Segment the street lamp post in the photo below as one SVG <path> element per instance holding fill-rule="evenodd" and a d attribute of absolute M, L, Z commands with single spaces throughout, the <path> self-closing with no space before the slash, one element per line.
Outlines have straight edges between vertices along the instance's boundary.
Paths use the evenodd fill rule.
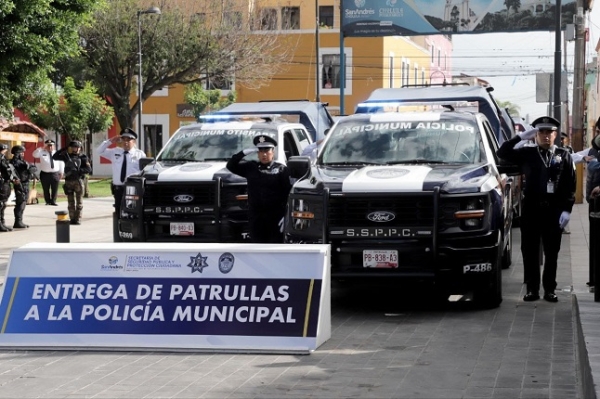
<path fill-rule="evenodd" d="M 140 148 L 145 151 L 145 141 L 143 129 L 142 124 L 142 118 L 143 100 L 142 96 L 143 92 L 142 73 L 142 42 L 141 38 L 142 33 L 141 26 L 141 15 L 146 14 L 161 14 L 161 10 L 157 7 L 152 7 L 144 11 L 137 11 L 138 35 L 138 103 L 138 126 L 137 126 L 139 138 Z"/>

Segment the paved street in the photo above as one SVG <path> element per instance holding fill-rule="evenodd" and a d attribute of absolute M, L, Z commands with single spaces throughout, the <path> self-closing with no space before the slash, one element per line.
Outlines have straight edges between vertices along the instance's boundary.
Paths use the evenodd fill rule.
<path fill-rule="evenodd" d="M 559 303 L 553 304 L 543 301 L 528 303 L 521 301 L 524 293 L 519 230 L 514 229 L 513 267 L 503 271 L 504 301 L 498 309 L 476 310 L 467 302 L 441 304 L 430 301 L 430 287 L 407 287 L 373 286 L 360 288 L 334 285 L 332 301 L 332 338 L 310 355 L 79 351 L 0 351 L 0 398 L 333 398 L 594 398 L 595 390 L 591 378 L 600 379 L 595 370 L 600 371 L 600 332 L 597 305 L 585 284 L 588 278 L 587 205 L 576 205 L 570 226 L 573 234 L 565 235 L 559 261 Z M 29 242 L 56 242 L 55 211 L 67 208 L 63 202 L 59 207 L 32 205 L 26 208 L 24 221 L 32 226 L 28 230 L 0 234 L 0 270 L 4 273 L 11 249 Z M 84 199 L 84 223 L 70 228 L 71 242 L 112 242 L 112 198 Z M 13 211 L 9 207 L 9 222 Z"/>

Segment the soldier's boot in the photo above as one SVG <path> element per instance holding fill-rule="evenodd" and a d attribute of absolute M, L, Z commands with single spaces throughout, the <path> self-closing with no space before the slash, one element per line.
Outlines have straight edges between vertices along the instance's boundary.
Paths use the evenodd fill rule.
<path fill-rule="evenodd" d="M 81 224 L 80 220 L 81 216 L 81 210 L 75 210 L 73 217 L 74 218 L 71 218 L 70 224 L 75 225 L 79 225 Z"/>
<path fill-rule="evenodd" d="M 21 218 L 17 219 L 16 219 L 14 223 L 13 228 L 24 229 L 29 227 L 29 225 L 23 223 Z"/>
<path fill-rule="evenodd" d="M 4 213 L 6 208 L 6 204 L 7 203 L 4 202 L 0 203 L 0 232 L 5 232 L 12 231 L 13 229 L 5 224 L 5 220 Z"/>

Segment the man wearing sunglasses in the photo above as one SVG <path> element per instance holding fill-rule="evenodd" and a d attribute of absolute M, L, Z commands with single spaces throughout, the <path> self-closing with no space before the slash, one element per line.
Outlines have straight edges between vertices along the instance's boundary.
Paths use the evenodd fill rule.
<path fill-rule="evenodd" d="M 248 191 L 250 240 L 255 243 L 283 243 L 283 238 L 281 225 L 285 212 L 288 197 L 291 187 L 290 174 L 287 166 L 274 161 L 275 149 L 278 141 L 267 135 L 259 135 L 254 138 L 253 142 L 256 147 L 243 150 L 233 155 L 227 164 L 227 168 L 233 173 L 246 178 Z M 258 162 L 253 160 L 241 163 L 243 157 L 258 152 Z"/>
<path fill-rule="evenodd" d="M 137 133 L 130 128 L 126 128 L 121 131 L 119 136 L 116 136 L 102 142 L 97 149 L 97 154 L 110 160 L 112 164 L 112 181 L 111 190 L 115 200 L 114 206 L 116 214 L 120 216 L 121 203 L 124 191 L 124 184 L 128 176 L 140 172 L 139 165 L 140 159 L 147 156 L 144 152 L 136 147 Z M 107 148 L 113 144 L 120 144 L 120 147 Z"/>

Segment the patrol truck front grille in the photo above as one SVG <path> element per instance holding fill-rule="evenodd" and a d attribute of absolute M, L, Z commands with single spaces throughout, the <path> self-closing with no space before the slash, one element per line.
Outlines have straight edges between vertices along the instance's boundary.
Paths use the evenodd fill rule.
<path fill-rule="evenodd" d="M 217 195 L 217 187 L 216 182 L 190 182 L 187 184 L 184 182 L 179 182 L 175 183 L 159 183 L 147 185 L 144 194 L 144 206 L 215 206 Z M 183 202 L 188 198 L 189 202 Z"/>
<path fill-rule="evenodd" d="M 433 198 L 430 194 L 425 196 L 411 195 L 392 195 L 388 194 L 384 197 L 373 197 L 372 193 L 367 197 L 346 196 L 345 197 L 330 197 L 328 210 L 329 224 L 338 227 L 371 226 L 380 228 L 381 224 L 370 220 L 366 216 L 374 212 L 390 212 L 395 215 L 394 220 L 388 226 L 416 227 L 433 225 L 434 214 L 433 209 Z M 453 215 L 459 208 L 458 202 L 442 202 L 439 214 L 440 229 L 455 223 Z"/>

